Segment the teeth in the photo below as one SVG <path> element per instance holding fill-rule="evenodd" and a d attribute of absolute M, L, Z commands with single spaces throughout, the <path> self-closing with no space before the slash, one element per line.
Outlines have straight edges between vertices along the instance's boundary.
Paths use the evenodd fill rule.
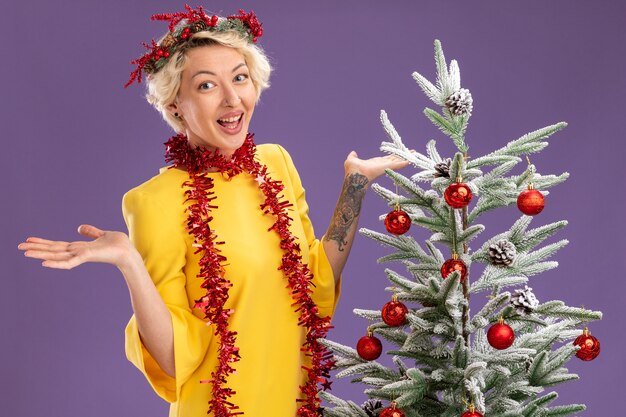
<path fill-rule="evenodd" d="M 242 116 L 241 113 L 239 116 L 235 116 L 235 117 L 219 119 L 220 122 L 230 123 L 239 121 Z"/>

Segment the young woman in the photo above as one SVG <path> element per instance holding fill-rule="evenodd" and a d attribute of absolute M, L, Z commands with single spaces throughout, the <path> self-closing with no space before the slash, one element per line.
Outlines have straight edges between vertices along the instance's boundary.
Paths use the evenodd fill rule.
<path fill-rule="evenodd" d="M 146 182 L 127 192 L 123 199 L 123 211 L 129 234 L 102 230 L 90 225 L 80 225 L 79 232 L 91 241 L 61 242 L 31 237 L 18 246 L 26 256 L 41 259 L 46 267 L 69 269 L 86 262 L 104 262 L 118 266 L 128 286 L 134 314 L 126 329 L 126 353 L 130 361 L 142 371 L 158 395 L 171 403 L 170 416 L 199 416 L 208 413 L 221 417 L 243 413 L 247 416 L 313 416 L 319 413 L 318 383 L 326 387 L 332 357 L 316 339 L 325 336 L 340 292 L 340 277 L 352 244 L 364 194 L 371 181 L 388 169 L 401 169 L 407 162 L 391 156 L 360 160 L 354 151 L 346 158 L 343 187 L 330 226 L 321 240 L 316 239 L 309 219 L 304 190 L 288 152 L 278 144 L 255 145 L 249 128 L 255 105 L 268 83 L 271 68 L 264 53 L 255 43 L 263 30 L 253 13 L 243 13 L 225 18 L 206 15 L 202 9 L 187 8 L 184 12 L 153 17 L 170 23 L 169 32 L 138 59 L 129 84 L 147 74 L 148 100 L 177 133 L 167 144 L 166 161 L 172 164 Z"/>

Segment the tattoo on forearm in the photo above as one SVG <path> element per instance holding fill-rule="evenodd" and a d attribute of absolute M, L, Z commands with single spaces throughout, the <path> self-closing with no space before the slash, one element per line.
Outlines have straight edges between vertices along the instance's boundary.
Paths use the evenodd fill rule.
<path fill-rule="evenodd" d="M 369 181 L 364 175 L 358 173 L 354 173 L 348 175 L 344 181 L 343 188 L 330 225 L 328 230 L 325 236 L 325 240 L 332 240 L 337 242 L 340 251 L 343 251 L 348 242 L 346 239 L 350 228 L 359 216 L 363 199 L 366 191 L 366 187 Z"/>

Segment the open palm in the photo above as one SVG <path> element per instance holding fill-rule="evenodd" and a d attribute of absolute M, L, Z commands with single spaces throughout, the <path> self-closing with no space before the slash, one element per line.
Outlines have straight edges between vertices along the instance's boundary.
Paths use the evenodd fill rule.
<path fill-rule="evenodd" d="M 389 155 L 367 159 L 360 159 L 355 151 L 352 151 L 348 156 L 344 164 L 345 173 L 358 172 L 367 177 L 370 182 L 382 175 L 386 169 L 398 170 L 407 166 L 408 162 L 404 159 L 395 155 Z"/>
<path fill-rule="evenodd" d="M 25 242 L 18 245 L 18 249 L 23 250 L 25 256 L 43 260 L 42 266 L 61 269 L 71 269 L 86 262 L 94 262 L 107 263 L 119 266 L 132 245 L 125 233 L 114 231 L 104 231 L 90 225 L 80 225 L 77 231 L 82 235 L 95 240 L 88 241 L 78 241 L 70 242 L 49 240 L 36 237 L 28 237 Z"/>

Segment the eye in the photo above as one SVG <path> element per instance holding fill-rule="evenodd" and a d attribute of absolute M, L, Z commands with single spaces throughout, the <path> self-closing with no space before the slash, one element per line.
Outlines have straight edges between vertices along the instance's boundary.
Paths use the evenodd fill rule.
<path fill-rule="evenodd" d="M 234 81 L 238 82 L 242 82 L 248 79 L 250 77 L 246 74 L 240 74 L 236 76 L 235 75 Z"/>
<path fill-rule="evenodd" d="M 215 87 L 215 84 L 211 82 L 203 82 L 205 83 L 201 83 L 198 88 L 201 90 L 207 90 L 211 89 Z"/>

